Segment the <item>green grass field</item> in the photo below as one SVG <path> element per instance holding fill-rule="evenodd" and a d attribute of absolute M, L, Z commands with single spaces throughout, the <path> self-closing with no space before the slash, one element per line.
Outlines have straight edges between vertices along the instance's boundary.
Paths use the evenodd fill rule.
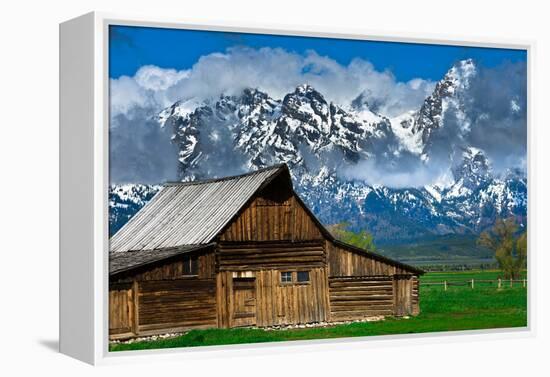
<path fill-rule="evenodd" d="M 527 291 L 517 282 L 514 287 L 504 284 L 502 289 L 498 290 L 494 285 L 484 284 L 476 284 L 474 290 L 467 286 L 450 286 L 446 292 L 442 286 L 421 286 L 420 295 L 421 315 L 407 319 L 391 318 L 378 322 L 355 323 L 322 328 L 314 328 L 271 331 L 265 331 L 261 329 L 223 329 L 193 330 L 186 334 L 176 338 L 127 344 L 111 344 L 110 351 L 116 351 L 198 346 L 267 342 L 364 336 L 434 332 L 481 329 L 520 327 L 527 326 Z M 449 281 L 472 279 L 486 280 L 499 278 L 499 271 L 468 271 L 463 272 L 429 273 L 421 277 L 421 282 Z"/>

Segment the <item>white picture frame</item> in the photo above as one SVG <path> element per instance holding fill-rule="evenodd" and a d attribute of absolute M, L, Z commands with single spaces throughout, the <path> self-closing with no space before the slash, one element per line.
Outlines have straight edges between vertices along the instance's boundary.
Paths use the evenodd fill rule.
<path fill-rule="evenodd" d="M 92 12 L 60 24 L 60 352 L 91 364 L 127 362 L 148 358 L 218 357 L 236 355 L 246 349 L 249 354 L 284 353 L 300 350 L 345 349 L 351 347 L 377 347 L 387 343 L 468 341 L 488 337 L 499 339 L 514 336 L 533 336 L 535 331 L 533 287 L 528 285 L 528 328 L 466 331 L 444 333 L 331 339 L 244 345 L 238 345 L 111 353 L 108 349 L 107 299 L 108 291 L 108 166 L 109 125 L 108 110 L 109 88 L 108 65 L 108 25 L 125 25 L 202 30 L 339 38 L 350 39 L 525 49 L 528 57 L 528 222 L 534 220 L 535 180 L 532 159 L 533 154 L 532 95 L 534 42 L 522 40 L 497 40 L 479 37 L 474 40 L 444 35 L 416 35 L 343 29 L 329 30 L 300 26 L 247 24 L 241 25 L 219 22 L 205 23 L 166 18 L 156 18 Z M 534 266 L 536 262 L 531 226 L 528 236 L 528 281 L 536 281 Z"/>

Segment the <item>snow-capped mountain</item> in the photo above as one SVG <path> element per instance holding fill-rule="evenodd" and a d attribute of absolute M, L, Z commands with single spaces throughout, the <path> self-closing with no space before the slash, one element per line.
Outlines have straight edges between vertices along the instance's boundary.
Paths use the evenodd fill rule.
<path fill-rule="evenodd" d="M 393 130 L 399 137 L 402 147 L 414 154 L 421 155 L 422 159 L 428 159 L 430 150 L 433 145 L 432 136 L 445 122 L 445 116 L 450 116 L 457 119 L 460 123 L 462 133 L 469 130 L 471 125 L 464 109 L 467 99 L 464 94 L 470 86 L 470 81 L 476 78 L 477 69 L 472 59 L 457 62 L 436 85 L 432 94 L 427 97 L 419 110 L 406 113 L 392 119 Z M 463 136 L 460 131 L 453 136 L 459 139 Z"/>
<path fill-rule="evenodd" d="M 513 215 L 525 224 L 527 201 L 527 184 L 525 175 L 515 171 L 499 176 L 493 173 L 490 162 L 484 151 L 464 142 L 464 136 L 473 126 L 465 110 L 468 99 L 466 92 L 478 72 L 473 61 L 465 60 L 452 67 L 417 111 L 411 111 L 391 119 L 370 109 L 368 102 L 361 94 L 348 105 L 332 103 L 310 85 L 300 85 L 281 99 L 276 99 L 257 89 L 245 89 L 240 95 L 226 96 L 200 102 L 193 99 L 184 99 L 161 111 L 157 116 L 158 124 L 172 133 L 172 142 L 178 147 L 179 177 L 183 180 L 193 180 L 240 173 L 283 162 L 289 165 L 296 189 L 323 223 L 329 224 L 346 221 L 355 229 L 365 228 L 374 233 L 376 241 L 409 240 L 428 235 L 477 233 L 493 223 L 496 218 Z M 418 167 L 429 169 L 434 160 L 446 159 L 449 167 L 446 178 L 439 183 L 415 187 L 391 188 L 369 180 L 370 166 L 378 171 L 401 172 Z M 111 233 L 116 230 L 158 190 L 158 186 L 124 185 L 110 188 Z M 441 133 L 449 131 L 452 117 L 454 138 L 442 138 Z"/>
<path fill-rule="evenodd" d="M 382 154 L 391 154 L 398 144 L 389 119 L 369 111 L 367 103 L 356 103 L 348 110 L 326 100 L 323 95 L 308 85 L 301 85 L 281 100 L 276 100 L 256 89 L 245 89 L 241 96 L 221 96 L 218 100 L 203 104 L 188 112 L 187 102 L 178 102 L 162 112 L 158 118 L 161 127 L 172 127 L 174 131 L 173 141 L 179 146 L 180 171 L 183 179 L 210 176 L 217 167 L 227 169 L 227 157 L 240 164 L 239 169 L 251 170 L 282 162 L 287 163 L 293 170 L 297 169 L 301 172 L 310 172 L 322 166 L 334 167 L 344 164 L 353 164 L 363 159 Z"/>
<path fill-rule="evenodd" d="M 109 188 L 109 233 L 114 234 L 140 209 L 157 193 L 161 186 L 157 185 L 129 184 L 122 185 L 111 185 Z"/>

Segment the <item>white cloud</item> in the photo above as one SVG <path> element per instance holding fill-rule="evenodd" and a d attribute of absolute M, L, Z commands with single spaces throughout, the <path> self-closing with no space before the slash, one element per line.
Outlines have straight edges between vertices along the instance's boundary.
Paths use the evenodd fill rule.
<path fill-rule="evenodd" d="M 452 173 L 449 165 L 447 161 L 442 161 L 438 163 L 425 164 L 418 160 L 406 159 L 401 161 L 403 166 L 389 164 L 384 161 L 368 160 L 364 160 L 343 170 L 342 176 L 346 178 L 353 179 L 362 180 L 372 185 L 378 185 L 396 188 L 419 187 L 436 184 L 442 187 L 447 187 L 452 180 Z"/>
<path fill-rule="evenodd" d="M 148 101 L 147 92 L 139 86 L 135 79 L 125 76 L 123 76 L 118 79 L 110 81 L 110 109 L 111 117 L 121 114 L 129 114 L 134 107 L 145 107 Z"/>
<path fill-rule="evenodd" d="M 328 100 L 346 107 L 361 94 L 373 111 L 392 118 L 412 110 L 418 110 L 426 97 L 433 91 L 434 83 L 420 78 L 400 83 L 390 71 L 379 71 L 367 60 L 356 58 L 346 65 L 312 51 L 300 54 L 277 48 L 259 48 L 234 47 L 224 51 L 203 56 L 189 69 L 180 71 L 145 65 L 132 77 L 125 76 L 111 80 L 111 135 L 118 145 L 120 162 L 118 170 L 113 170 L 113 178 L 126 181 L 143 178 L 154 181 L 167 165 L 168 172 L 175 177 L 174 153 L 168 145 L 170 130 L 160 130 L 153 118 L 163 109 L 178 101 L 189 103 L 193 108 L 203 100 L 217 98 L 223 93 L 227 95 L 239 94 L 247 87 L 257 88 L 266 92 L 275 99 L 281 99 L 299 85 L 307 83 L 319 90 Z M 409 156 L 394 156 L 398 164 L 389 164 L 381 160 L 360 164 L 346 171 L 345 175 L 392 187 L 419 186 L 446 179 L 449 169 L 449 151 L 454 144 L 476 145 L 484 149 L 498 171 L 517 165 L 525 154 L 526 126 L 525 64 L 507 64 L 491 69 L 480 69 L 475 81 L 464 94 L 469 99 L 459 111 L 446 111 L 442 121 L 446 124 L 433 136 L 429 162 L 423 163 Z M 210 134 L 212 142 L 219 137 L 215 134 Z M 131 170 L 136 177 L 126 175 Z M 506 85 L 502 85 L 504 76 Z"/>
<path fill-rule="evenodd" d="M 225 53 L 214 53 L 201 57 L 191 69 L 180 71 L 152 66 L 143 66 L 132 78 L 124 76 L 111 81 L 112 109 L 121 112 L 127 111 L 133 106 L 158 107 L 158 110 L 178 100 L 193 98 L 203 99 L 217 97 L 221 94 L 239 94 L 245 87 L 259 88 L 278 100 L 304 82 L 312 85 L 330 100 L 345 106 L 360 94 L 365 92 L 368 101 L 381 113 L 388 116 L 394 116 L 418 107 L 433 88 L 433 82 L 417 78 L 405 83 L 397 81 L 390 71 L 377 71 L 371 63 L 362 59 L 354 59 L 347 65 L 342 65 L 329 57 L 321 56 L 314 51 L 299 54 L 278 48 L 265 48 L 255 49 L 243 47 L 228 48 Z"/>
<path fill-rule="evenodd" d="M 147 65 L 140 68 L 135 75 L 135 80 L 141 88 L 157 91 L 165 90 L 174 85 L 182 79 L 189 76 L 189 71 L 186 70 L 180 71 L 173 69 L 164 69 L 151 65 Z"/>
<path fill-rule="evenodd" d="M 170 130 L 160 129 L 153 119 L 160 111 L 181 100 L 196 104 L 203 100 L 219 97 L 221 93 L 229 95 L 240 94 L 246 87 L 257 88 L 266 92 L 275 99 L 281 99 L 299 85 L 309 82 L 329 100 L 345 106 L 362 93 L 371 106 L 375 106 L 377 111 L 388 116 L 418 107 L 434 85 L 430 82 L 418 78 L 407 83 L 397 82 L 391 72 L 378 72 L 370 62 L 360 59 L 355 59 L 345 66 L 328 57 L 321 56 L 312 50 L 301 55 L 278 48 L 265 48 L 255 49 L 240 47 L 203 56 L 188 70 L 167 69 L 149 65 L 141 67 L 133 77 L 123 76 L 110 80 L 110 123 L 112 155 L 111 178 L 113 182 L 156 182 L 177 177 L 176 152 L 170 141 Z M 212 133 L 211 140 L 215 140 L 219 137 Z"/>
<path fill-rule="evenodd" d="M 123 76 L 117 79 L 110 79 L 110 104 L 111 118 L 121 114 L 131 114 L 135 108 L 148 109 L 151 111 L 158 111 L 167 106 L 168 106 L 177 100 L 168 96 L 167 90 L 189 75 L 189 71 L 184 70 L 178 71 L 171 69 L 165 69 L 154 66 L 148 65 L 140 68 L 133 77 Z"/>

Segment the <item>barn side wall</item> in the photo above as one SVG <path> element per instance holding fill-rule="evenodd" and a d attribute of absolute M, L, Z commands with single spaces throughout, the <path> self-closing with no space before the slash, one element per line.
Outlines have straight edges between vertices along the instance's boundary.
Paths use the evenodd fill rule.
<path fill-rule="evenodd" d="M 172 332 L 185 330 L 193 328 L 206 328 L 217 327 L 216 302 L 216 284 L 214 279 L 192 279 L 186 280 L 144 281 L 139 283 L 139 290 L 138 331 L 140 335 L 152 334 L 160 332 Z"/>
<path fill-rule="evenodd" d="M 263 327 L 276 325 L 301 324 L 327 321 L 329 317 L 328 288 L 326 272 L 325 268 L 308 269 L 310 278 L 309 283 L 281 283 L 280 274 L 282 270 L 273 269 L 254 271 L 247 275 L 253 279 L 255 291 L 255 315 L 253 321 L 247 324 Z M 218 273 L 218 323 L 225 328 L 237 327 L 241 325 L 235 314 L 238 304 L 235 300 L 234 285 L 237 278 L 234 272 L 226 271 Z"/>
<path fill-rule="evenodd" d="M 218 264 L 219 268 L 218 281 L 218 321 L 221 327 L 229 327 L 240 326 L 235 314 L 240 304 L 233 288 L 234 282 L 245 276 L 254 280 L 255 317 L 247 324 L 263 326 L 308 323 L 325 321 L 329 320 L 328 281 L 324 243 L 319 241 L 308 242 L 220 243 L 218 251 Z M 309 271 L 309 281 L 305 283 L 296 281 L 298 271 Z M 281 272 L 290 272 L 295 281 L 288 283 L 281 282 Z"/>
<path fill-rule="evenodd" d="M 360 319 L 371 316 L 388 316 L 394 314 L 394 279 L 390 276 L 380 276 L 376 277 L 330 277 L 329 282 L 331 320 L 336 321 L 353 320 Z"/>
<path fill-rule="evenodd" d="M 183 260 L 176 258 L 167 262 L 163 262 L 114 277 L 110 282 L 109 297 L 109 335 L 111 339 L 127 338 L 137 336 L 187 330 L 193 328 L 204 328 L 217 327 L 215 255 L 213 251 L 198 254 L 198 276 L 183 276 Z"/>
<path fill-rule="evenodd" d="M 409 271 L 399 266 L 388 263 L 382 260 L 378 260 L 366 254 L 362 255 L 360 251 L 347 249 L 326 240 L 327 260 L 329 278 L 331 311 L 333 320 L 342 319 L 357 319 L 367 315 L 391 315 L 402 316 L 419 314 L 419 284 L 418 277 Z"/>

